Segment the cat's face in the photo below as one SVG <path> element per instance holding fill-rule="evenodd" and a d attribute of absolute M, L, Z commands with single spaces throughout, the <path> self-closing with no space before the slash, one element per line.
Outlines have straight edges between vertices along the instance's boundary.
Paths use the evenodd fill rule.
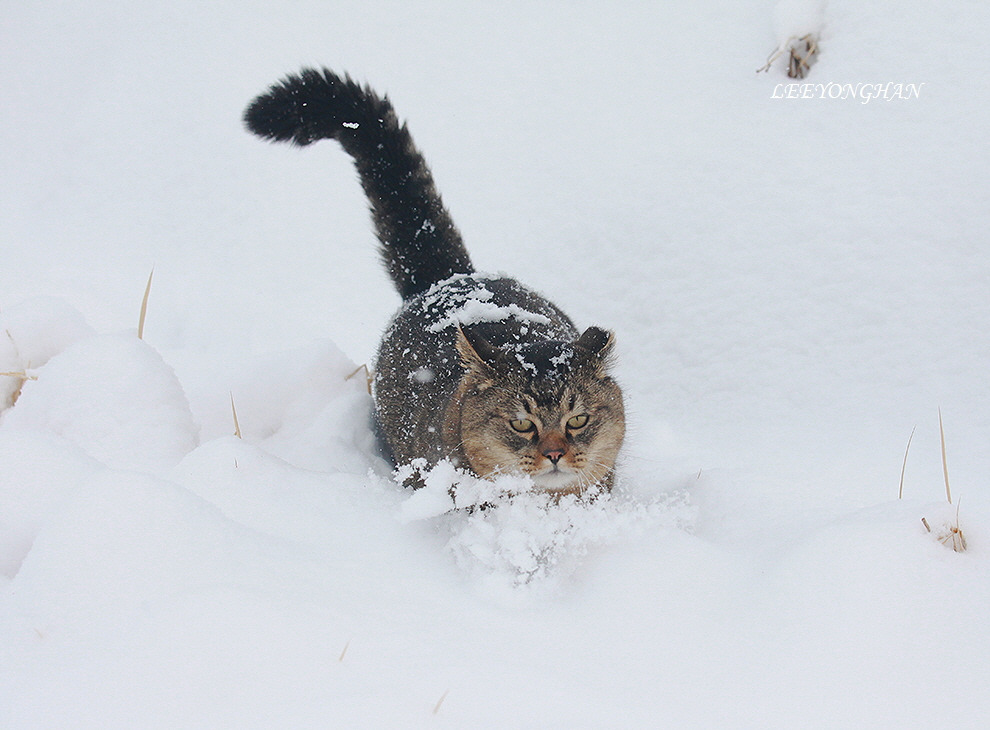
<path fill-rule="evenodd" d="M 520 472 L 531 476 L 537 488 L 556 493 L 579 493 L 597 484 L 610 489 L 615 460 L 624 437 L 624 411 L 620 387 L 608 376 L 607 368 L 613 340 L 610 333 L 592 327 L 573 343 L 547 342 L 496 350 L 479 338 L 460 335 L 457 345 L 466 369 L 460 392 L 459 442 L 472 470 L 480 476 Z"/>

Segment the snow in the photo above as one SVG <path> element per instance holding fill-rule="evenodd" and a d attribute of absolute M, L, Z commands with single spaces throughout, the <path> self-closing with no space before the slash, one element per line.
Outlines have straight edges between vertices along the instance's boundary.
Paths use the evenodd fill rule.
<path fill-rule="evenodd" d="M 514 303 L 504 306 L 500 306 L 491 301 L 496 294 L 485 287 L 485 282 L 489 277 L 485 275 L 475 276 L 456 274 L 432 286 L 424 295 L 421 306 L 424 311 L 435 310 L 440 318 L 426 328 L 428 332 L 439 332 L 447 328 L 484 322 L 497 322 L 513 318 L 522 323 L 534 322 L 548 325 L 552 321 L 546 316 L 538 312 L 529 311 Z M 477 281 L 478 285 L 474 288 L 464 288 L 465 284 L 469 287 Z"/>
<path fill-rule="evenodd" d="M 467 325 L 483 322 L 494 322 L 512 318 L 522 322 L 536 322 L 544 324 L 550 324 L 549 318 L 539 313 L 528 311 L 516 304 L 501 307 L 483 299 L 478 294 L 486 294 L 490 296 L 491 292 L 484 290 L 470 293 L 459 307 L 449 311 L 446 317 L 427 327 L 429 332 L 438 332 L 446 328 L 458 325 Z"/>
<path fill-rule="evenodd" d="M 151 347 L 135 337 L 126 335 L 98 335 L 84 339 L 51 358 L 38 372 L 36 380 L 24 383 L 17 405 L 4 414 L 4 431 L 33 430 L 64 437 L 110 468 L 155 472 L 175 465 L 197 445 L 197 429 L 183 391 L 173 371 Z"/>
<path fill-rule="evenodd" d="M 361 8 L 314 2 L 127 5 L 97 1 L 6 4 L 0 49 L 1 161 L 0 375 L 0 728 L 532 727 L 985 727 L 990 706 L 990 552 L 990 391 L 987 82 L 977 36 L 990 25 L 987 5 L 832 1 L 591 5 L 365 3 Z M 398 301 L 378 264 L 367 210 L 348 158 L 330 143 L 303 150 L 262 143 L 242 130 L 239 116 L 250 99 L 289 71 L 323 63 L 387 92 L 423 150 L 477 266 L 510 273 L 558 303 L 579 325 L 613 329 L 630 426 L 616 493 L 589 504 L 535 494 L 512 476 L 490 485 L 438 466 L 418 493 L 402 491 L 375 453 L 363 372 Z M 918 95 L 773 97 L 785 67 L 753 73 L 783 39 L 816 30 L 821 54 L 803 84 L 917 85 Z M 945 501 L 937 410 L 941 408 L 954 504 Z M 144 284 L 155 269 L 143 341 L 135 333 Z M 938 540 L 958 519 L 969 549 L 959 554 Z M 489 510 L 450 509 L 453 482 L 464 504 L 493 503 Z M 902 499 L 897 498 L 905 446 L 914 427 Z"/>
<path fill-rule="evenodd" d="M 820 34 L 825 23 L 827 0 L 780 0 L 776 5 L 773 12 L 774 26 L 778 42 L 783 45 L 790 39 L 800 38 L 808 34 Z"/>

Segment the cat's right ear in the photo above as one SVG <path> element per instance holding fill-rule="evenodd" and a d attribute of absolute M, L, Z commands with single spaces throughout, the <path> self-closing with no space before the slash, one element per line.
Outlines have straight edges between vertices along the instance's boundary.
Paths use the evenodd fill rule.
<path fill-rule="evenodd" d="M 493 383 L 495 374 L 493 365 L 498 361 L 499 354 L 486 339 L 470 329 L 465 329 L 458 326 L 456 345 L 462 363 L 467 371 L 476 378 L 480 387 L 484 388 Z"/>
<path fill-rule="evenodd" d="M 615 336 L 611 331 L 596 327 L 588 327 L 574 344 L 581 356 L 584 364 L 592 369 L 596 377 L 601 378 L 607 377 L 615 342 Z"/>

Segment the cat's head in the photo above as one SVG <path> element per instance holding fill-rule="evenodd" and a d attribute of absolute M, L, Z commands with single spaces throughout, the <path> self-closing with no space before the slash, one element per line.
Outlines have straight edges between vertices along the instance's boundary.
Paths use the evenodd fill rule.
<path fill-rule="evenodd" d="M 472 470 L 480 476 L 520 472 L 530 475 L 538 488 L 551 492 L 580 493 L 597 484 L 610 489 L 615 461 L 624 436 L 624 411 L 621 391 L 608 372 L 615 337 L 609 332 L 592 326 L 574 341 L 546 341 L 505 345 L 497 348 L 472 330 L 459 330 L 457 344 L 464 370 L 457 406 L 459 433 L 455 435 Z"/>

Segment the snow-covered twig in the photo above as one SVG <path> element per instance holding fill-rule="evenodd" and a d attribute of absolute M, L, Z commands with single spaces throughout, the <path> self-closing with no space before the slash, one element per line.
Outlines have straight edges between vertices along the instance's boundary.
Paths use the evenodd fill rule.
<path fill-rule="evenodd" d="M 766 64 L 755 71 L 758 72 L 767 72 L 781 55 L 789 52 L 790 56 L 787 74 L 790 78 L 796 78 L 801 79 L 805 77 L 814 61 L 813 57 L 819 52 L 816 34 L 810 33 L 800 37 L 791 36 L 777 47 L 768 57 Z"/>

